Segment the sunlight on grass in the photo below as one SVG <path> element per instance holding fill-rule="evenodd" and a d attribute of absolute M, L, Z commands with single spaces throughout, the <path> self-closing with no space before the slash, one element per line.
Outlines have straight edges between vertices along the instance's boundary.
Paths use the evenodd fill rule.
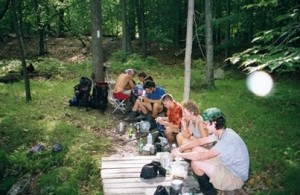
<path fill-rule="evenodd" d="M 1 173 L 5 171 L 5 181 L 0 186 L 0 193 L 6 192 L 13 183 L 21 176 L 28 173 L 35 177 L 36 187 L 35 194 L 102 194 L 99 165 L 101 157 L 105 155 L 112 144 L 106 132 L 113 129 L 115 119 L 108 113 L 101 114 L 96 110 L 88 110 L 69 107 L 68 102 L 74 95 L 73 88 L 81 76 L 90 76 L 90 62 L 86 61 L 81 63 L 63 63 L 54 59 L 43 59 L 35 63 L 38 70 L 53 74 L 52 79 L 30 79 L 32 100 L 26 104 L 24 85 L 23 81 L 11 84 L 0 84 L 0 153 Z M 200 61 L 196 68 L 196 74 L 192 77 L 195 87 L 191 90 L 190 99 L 196 101 L 202 111 L 210 107 L 219 107 L 227 117 L 227 126 L 238 132 L 247 144 L 251 158 L 250 169 L 250 177 L 246 184 L 246 188 L 253 194 L 279 194 L 283 192 L 290 194 L 300 193 L 298 189 L 299 163 L 300 139 L 299 129 L 300 107 L 300 90 L 298 83 L 286 82 L 274 80 L 274 89 L 269 97 L 257 97 L 247 90 L 245 75 L 238 76 L 229 74 L 227 79 L 215 81 L 217 89 L 213 91 L 208 91 L 201 88 L 200 84 L 202 72 L 197 69 L 202 66 Z M 181 102 L 183 97 L 184 69 L 181 65 L 171 66 L 161 65 L 155 58 L 143 59 L 136 55 L 119 53 L 114 57 L 119 60 L 111 61 L 112 71 L 115 76 L 124 71 L 124 67 L 133 67 L 138 72 L 143 71 L 152 76 L 157 84 L 173 95 L 176 101 Z M 30 156 L 27 155 L 28 150 L 37 143 L 45 144 L 45 150 Z M 58 153 L 51 152 L 54 142 L 63 144 L 63 150 Z M 15 70 L 18 66 L 12 66 Z"/>

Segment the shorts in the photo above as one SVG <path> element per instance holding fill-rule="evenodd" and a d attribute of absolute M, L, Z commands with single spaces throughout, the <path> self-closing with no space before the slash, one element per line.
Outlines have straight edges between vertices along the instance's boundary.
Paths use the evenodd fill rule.
<path fill-rule="evenodd" d="M 215 165 L 215 168 L 210 178 L 210 181 L 216 189 L 223 190 L 229 190 L 229 191 L 237 189 L 241 189 L 244 184 L 244 181 L 240 178 L 232 174 L 229 169 L 227 169 L 224 165 L 223 166 L 219 157 L 217 157 L 207 160 L 209 162 Z"/>
<path fill-rule="evenodd" d="M 125 100 L 129 99 L 130 95 L 126 94 L 122 93 L 124 92 L 119 92 L 117 93 L 113 93 L 114 98 L 118 99 L 119 100 L 124 100 L 125 98 Z"/>

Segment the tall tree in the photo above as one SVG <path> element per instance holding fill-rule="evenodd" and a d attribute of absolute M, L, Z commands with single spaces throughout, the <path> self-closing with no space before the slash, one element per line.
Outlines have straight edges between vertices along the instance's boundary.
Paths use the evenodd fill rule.
<path fill-rule="evenodd" d="M 125 52 L 129 52 L 130 47 L 129 46 L 130 43 L 128 41 L 130 40 L 129 35 L 129 31 L 127 19 L 127 11 L 126 0 L 121 0 L 122 14 L 122 50 Z"/>
<path fill-rule="evenodd" d="M 214 79 L 213 54 L 213 39 L 212 20 L 212 0 L 205 0 L 205 24 L 206 44 L 206 84 L 208 89 L 213 89 L 215 88 Z"/>
<path fill-rule="evenodd" d="M 136 0 L 137 13 L 138 29 L 139 37 L 142 49 L 142 56 L 145 57 L 147 56 L 146 34 L 145 21 L 145 9 L 144 0 Z"/>
<path fill-rule="evenodd" d="M 39 55 L 41 56 L 45 54 L 45 23 L 44 25 L 41 21 L 41 7 L 43 6 L 39 5 L 38 0 L 34 0 L 34 6 L 35 10 L 36 22 L 38 27 L 39 37 Z"/>
<path fill-rule="evenodd" d="M 19 45 L 20 53 L 20 57 L 22 68 L 24 80 L 25 85 L 26 101 L 30 101 L 31 99 L 30 84 L 27 70 L 26 65 L 26 60 L 24 46 L 21 30 L 22 30 L 20 26 L 20 22 L 19 20 L 16 2 L 15 0 L 11 0 L 11 2 L 12 6 L 11 6 L 13 14 L 15 31 L 17 35 Z"/>
<path fill-rule="evenodd" d="M 190 89 L 191 71 L 191 57 L 192 51 L 193 33 L 193 25 L 194 7 L 194 0 L 189 0 L 188 3 L 188 9 L 187 24 L 186 43 L 185 58 L 184 62 L 185 64 L 184 87 L 184 91 L 183 100 L 187 100 L 189 99 Z"/>
<path fill-rule="evenodd" d="M 96 81 L 104 81 L 103 61 L 103 57 L 102 36 L 103 35 L 102 28 L 102 11 L 101 0 L 91 0 L 91 10 L 92 30 L 92 63 L 94 79 Z"/>

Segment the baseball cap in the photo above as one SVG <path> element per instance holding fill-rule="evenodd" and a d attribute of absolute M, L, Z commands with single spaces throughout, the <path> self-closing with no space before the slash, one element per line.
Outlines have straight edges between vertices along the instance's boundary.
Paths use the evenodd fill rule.
<path fill-rule="evenodd" d="M 222 116 L 225 120 L 225 116 L 221 111 L 221 110 L 215 107 L 211 108 L 209 108 L 204 111 L 202 115 L 203 116 L 203 120 L 206 121 L 213 121 Z"/>

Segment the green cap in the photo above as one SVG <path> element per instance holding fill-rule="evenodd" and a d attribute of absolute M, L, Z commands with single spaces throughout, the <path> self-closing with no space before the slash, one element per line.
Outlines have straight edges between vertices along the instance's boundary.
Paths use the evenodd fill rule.
<path fill-rule="evenodd" d="M 202 115 L 203 116 L 203 120 L 206 121 L 214 121 L 219 117 L 223 116 L 225 119 L 225 116 L 221 111 L 220 109 L 213 107 L 215 108 L 209 108 L 204 111 Z"/>

